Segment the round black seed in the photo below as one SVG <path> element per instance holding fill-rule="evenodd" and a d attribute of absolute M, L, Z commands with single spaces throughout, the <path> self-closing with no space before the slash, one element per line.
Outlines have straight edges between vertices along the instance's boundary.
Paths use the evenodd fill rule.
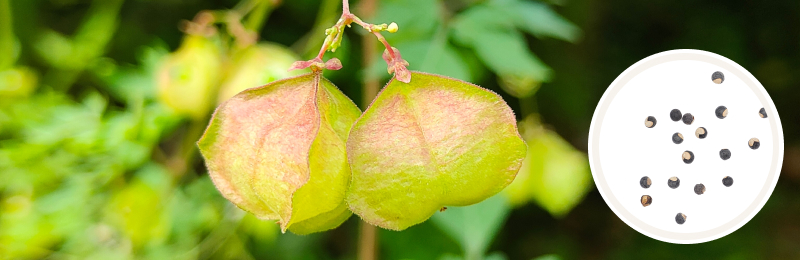
<path fill-rule="evenodd" d="M 671 120 L 676 121 L 676 122 L 681 120 L 682 116 L 682 113 L 677 109 L 673 109 L 672 111 L 671 109 L 670 116 Z"/>
<path fill-rule="evenodd" d="M 698 195 L 702 195 L 706 190 L 705 186 L 702 184 L 696 184 L 694 187 L 694 192 Z"/>
<path fill-rule="evenodd" d="M 712 81 L 717 84 L 721 84 L 724 80 L 724 76 L 722 72 L 718 71 L 717 71 L 712 74 Z"/>
<path fill-rule="evenodd" d="M 694 116 L 690 113 L 687 113 L 683 115 L 682 120 L 686 125 L 691 125 L 694 120 Z"/>
<path fill-rule="evenodd" d="M 696 130 L 695 134 L 697 138 L 701 139 L 705 139 L 708 133 L 706 129 L 704 127 L 700 127 Z"/>
<path fill-rule="evenodd" d="M 766 112 L 764 108 L 761 108 L 759 111 L 759 116 L 762 118 L 766 118 L 768 117 Z"/>
<path fill-rule="evenodd" d="M 756 138 L 751 138 L 748 143 L 749 147 L 754 150 L 758 149 L 760 147 L 760 143 L 758 139 Z"/>
<path fill-rule="evenodd" d="M 721 149 L 719 153 L 720 157 L 722 160 L 726 160 L 730 159 L 731 155 L 731 153 L 729 149 Z"/>
<path fill-rule="evenodd" d="M 652 197 L 648 195 L 643 195 L 640 200 L 642 205 L 645 207 L 649 206 L 652 202 Z"/>
<path fill-rule="evenodd" d="M 680 181 L 678 177 L 672 177 L 668 179 L 668 186 L 673 189 L 678 188 L 680 184 Z"/>
<path fill-rule="evenodd" d="M 687 218 L 686 214 L 678 213 L 675 218 L 677 224 L 684 224 Z"/>
<path fill-rule="evenodd" d="M 685 151 L 682 155 L 683 162 L 687 164 L 691 164 L 693 162 L 694 158 L 694 156 L 692 152 L 690 151 Z"/>
<path fill-rule="evenodd" d="M 655 126 L 657 122 L 656 118 L 652 116 L 649 116 L 646 118 L 645 125 L 647 128 L 651 128 Z"/>
<path fill-rule="evenodd" d="M 715 112 L 716 116 L 720 119 L 724 119 L 727 116 L 728 110 L 725 106 L 720 106 L 716 108 Z"/>
<path fill-rule="evenodd" d="M 640 179 L 640 186 L 645 189 L 650 187 L 652 182 L 650 178 L 646 176 L 645 176 Z"/>
<path fill-rule="evenodd" d="M 683 142 L 684 138 L 683 138 L 682 134 L 675 132 L 672 136 L 672 140 L 675 144 L 679 144 Z"/>
<path fill-rule="evenodd" d="M 733 184 L 733 179 L 729 176 L 727 176 L 723 178 L 722 182 L 724 186 L 729 187 Z"/>

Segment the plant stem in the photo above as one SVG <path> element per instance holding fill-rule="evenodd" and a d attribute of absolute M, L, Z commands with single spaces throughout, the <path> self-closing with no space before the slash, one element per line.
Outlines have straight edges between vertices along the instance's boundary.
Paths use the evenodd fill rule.
<path fill-rule="evenodd" d="M 276 5 L 280 2 L 275 3 L 271 0 L 262 0 L 258 3 L 257 3 L 253 11 L 249 15 L 246 19 L 244 23 L 245 28 L 251 31 L 258 33 L 262 29 L 264 22 L 269 16 L 270 12 L 274 9 L 272 5 Z"/>
<path fill-rule="evenodd" d="M 376 227 L 361 220 L 360 222 L 361 230 L 359 240 L 359 248 L 358 259 L 363 260 L 373 260 L 377 258 L 377 231 Z M 376 97 L 379 90 L 379 82 L 377 78 L 371 77 L 364 77 L 363 88 L 363 107 L 366 108 L 372 101 Z M 370 68 L 374 60 L 373 56 L 376 51 L 376 47 L 370 36 L 366 34 L 362 36 L 362 47 L 363 63 L 365 68 Z M 377 9 L 378 0 L 361 0 L 359 9 L 364 17 L 371 19 Z M 349 12 L 348 0 L 343 0 L 345 10 Z M 384 38 L 381 42 L 391 51 L 391 45 L 390 47 Z M 384 37 L 381 35 L 379 39 Z"/>
<path fill-rule="evenodd" d="M 360 231 L 358 259 L 361 260 L 373 260 L 377 259 L 376 253 L 377 243 L 377 228 L 374 226 L 367 223 L 362 220 L 360 223 L 361 229 Z"/>
<path fill-rule="evenodd" d="M 0 71 L 12 66 L 15 62 L 14 37 L 12 25 L 12 20 L 9 0 L 0 0 Z"/>
<path fill-rule="evenodd" d="M 331 29 L 336 30 L 334 39 L 327 38 L 324 43 L 315 59 L 316 60 L 322 60 L 323 56 L 331 47 L 334 43 L 340 40 L 345 26 L 348 26 L 352 23 L 356 23 L 375 36 L 384 44 L 390 56 L 393 60 L 397 58 L 395 53 L 389 44 L 380 33 L 380 30 L 373 29 L 376 25 L 365 22 L 355 15 L 350 12 L 349 0 L 343 0 L 343 11 L 341 17 Z"/>

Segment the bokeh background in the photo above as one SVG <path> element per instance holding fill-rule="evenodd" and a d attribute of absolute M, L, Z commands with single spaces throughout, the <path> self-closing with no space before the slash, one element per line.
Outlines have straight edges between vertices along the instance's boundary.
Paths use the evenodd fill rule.
<path fill-rule="evenodd" d="M 214 0 L 0 0 L 0 259 L 538 259 L 629 259 L 674 257 L 684 259 L 800 259 L 800 141 L 797 134 L 800 125 L 798 76 L 800 72 L 800 1 L 760 1 L 513 0 L 352 0 L 353 12 L 371 23 L 398 22 L 401 31 L 385 35 L 410 63 L 411 69 L 443 74 L 478 84 L 501 94 L 517 114 L 521 132 L 530 147 L 525 164 L 514 183 L 498 195 L 476 205 L 436 213 L 431 220 L 401 232 L 375 229 L 354 216 L 337 229 L 306 236 L 280 233 L 276 225 L 247 215 L 222 198 L 209 180 L 195 144 L 217 103 L 244 89 L 292 75 L 285 71 L 294 60 L 312 58 L 324 39 L 324 29 L 333 24 L 341 12 L 339 0 Z M 698 245 L 672 245 L 641 235 L 623 223 L 608 208 L 592 182 L 585 153 L 590 121 L 595 107 L 607 86 L 627 67 L 652 53 L 681 48 L 702 49 L 726 56 L 750 71 L 766 88 L 780 112 L 786 143 L 783 171 L 771 199 L 749 223 L 729 236 Z M 341 58 L 345 68 L 325 74 L 363 109 L 389 77 L 379 56 L 383 47 L 359 28 L 351 28 L 338 51 L 325 56 Z"/>

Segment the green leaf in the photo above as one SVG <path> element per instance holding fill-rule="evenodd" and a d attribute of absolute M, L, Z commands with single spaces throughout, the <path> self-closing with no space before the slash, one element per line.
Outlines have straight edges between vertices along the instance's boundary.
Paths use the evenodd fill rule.
<path fill-rule="evenodd" d="M 586 154 L 577 150 L 564 140 L 556 133 L 543 128 L 535 117 L 531 117 L 520 123 L 520 128 L 529 147 L 528 153 L 516 180 L 503 192 L 509 197 L 512 204 L 519 205 L 532 199 L 555 217 L 561 217 L 565 215 L 580 202 L 592 186 L 591 175 Z"/>
<path fill-rule="evenodd" d="M 386 35 L 387 39 L 394 44 L 409 40 L 422 40 L 429 39 L 434 30 L 439 24 L 441 19 L 439 5 L 439 1 L 421 0 L 385 0 L 380 2 L 379 8 L 374 18 L 369 20 L 379 24 L 395 22 L 400 26 L 398 32 Z"/>
<path fill-rule="evenodd" d="M 357 107 L 332 84 L 318 73 L 310 73 L 298 77 L 277 81 L 261 87 L 249 89 L 238 94 L 221 105 L 215 113 L 205 133 L 198 143 L 207 165 L 210 177 L 223 196 L 238 206 L 262 219 L 278 220 L 284 233 L 292 224 L 310 221 L 302 224 L 301 233 L 317 232 L 333 228 L 341 224 L 349 214 L 340 212 L 350 175 L 345 149 L 345 142 L 351 126 L 360 113 Z"/>
<path fill-rule="evenodd" d="M 443 212 L 435 214 L 432 219 L 438 226 L 461 245 L 468 259 L 474 259 L 483 255 L 506 219 L 510 211 L 510 207 L 504 197 L 497 195 L 483 201 L 477 204 L 465 207 L 451 207 Z"/>
<path fill-rule="evenodd" d="M 532 260 L 559 260 L 563 259 L 559 256 L 554 254 L 549 254 L 547 255 L 543 255 L 538 257 Z"/>
<path fill-rule="evenodd" d="M 525 155 L 526 147 L 517 131 L 513 112 L 498 95 L 469 83 L 436 75 L 414 72 L 409 85 L 392 79 L 354 125 L 347 143 L 347 152 L 352 171 L 352 179 L 347 195 L 347 202 L 351 210 L 368 223 L 392 230 L 401 230 L 426 220 L 443 206 L 465 206 L 480 202 L 500 191 L 513 180 Z"/>
<path fill-rule="evenodd" d="M 505 13 L 495 8 L 487 6 L 476 6 L 461 14 L 455 22 L 454 31 L 456 39 L 461 43 L 472 47 L 478 56 L 486 65 L 489 69 L 501 76 L 528 77 L 538 82 L 546 82 L 550 80 L 552 72 L 550 68 L 529 51 L 526 41 L 522 34 L 515 30 L 511 21 L 507 20 Z"/>
<path fill-rule="evenodd" d="M 546 37 L 550 37 L 563 40 L 570 42 L 575 42 L 581 37 L 581 30 L 576 26 L 551 9 L 548 5 L 540 2 L 511 0 L 512 1 L 494 1 L 493 3 L 507 14 L 513 21 L 517 27 L 540 38 Z"/>

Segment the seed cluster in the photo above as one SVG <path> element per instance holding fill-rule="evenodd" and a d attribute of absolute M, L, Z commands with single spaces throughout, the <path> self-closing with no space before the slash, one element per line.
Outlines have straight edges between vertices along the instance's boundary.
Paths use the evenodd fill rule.
<path fill-rule="evenodd" d="M 672 121 L 677 122 L 681 121 L 686 125 L 690 125 L 695 121 L 695 116 L 690 113 L 683 114 L 678 108 L 669 111 L 669 117 Z M 725 119 L 729 113 L 728 107 L 721 105 L 714 110 L 714 115 L 719 119 Z M 691 164 L 695 159 L 695 154 L 691 151 L 687 150 L 682 153 L 682 159 L 685 164 Z M 722 84 L 725 80 L 723 72 L 717 71 L 712 74 L 712 81 L 716 84 Z M 680 180 L 676 175 L 667 180 L 668 187 L 672 189 L 678 189 L 680 185 Z M 698 127 L 695 132 L 695 136 L 699 139 L 706 139 L 708 136 L 708 130 L 704 127 Z M 731 159 L 732 153 L 730 149 L 724 148 L 719 151 L 720 158 L 724 161 Z M 683 135 L 679 132 L 675 132 L 672 136 L 671 139 L 674 144 L 682 144 L 685 140 Z M 703 195 L 706 191 L 706 186 L 701 183 L 694 185 L 693 190 L 696 195 Z M 640 186 L 645 189 L 650 188 L 652 181 L 647 175 L 640 179 Z M 640 200 L 643 207 L 646 207 L 652 204 L 653 198 L 649 195 L 643 195 Z M 760 142 L 758 138 L 752 138 L 748 141 L 748 145 L 751 149 L 756 150 L 760 147 Z M 648 116 L 645 121 L 646 128 L 653 128 L 656 124 L 656 118 L 653 116 Z M 676 223 L 681 225 L 685 223 L 687 219 L 686 215 L 678 212 L 675 218 Z M 733 178 L 729 176 L 725 176 L 722 180 L 723 187 L 731 187 L 733 184 Z M 762 107 L 758 112 L 759 118 L 768 118 L 766 110 Z"/>

